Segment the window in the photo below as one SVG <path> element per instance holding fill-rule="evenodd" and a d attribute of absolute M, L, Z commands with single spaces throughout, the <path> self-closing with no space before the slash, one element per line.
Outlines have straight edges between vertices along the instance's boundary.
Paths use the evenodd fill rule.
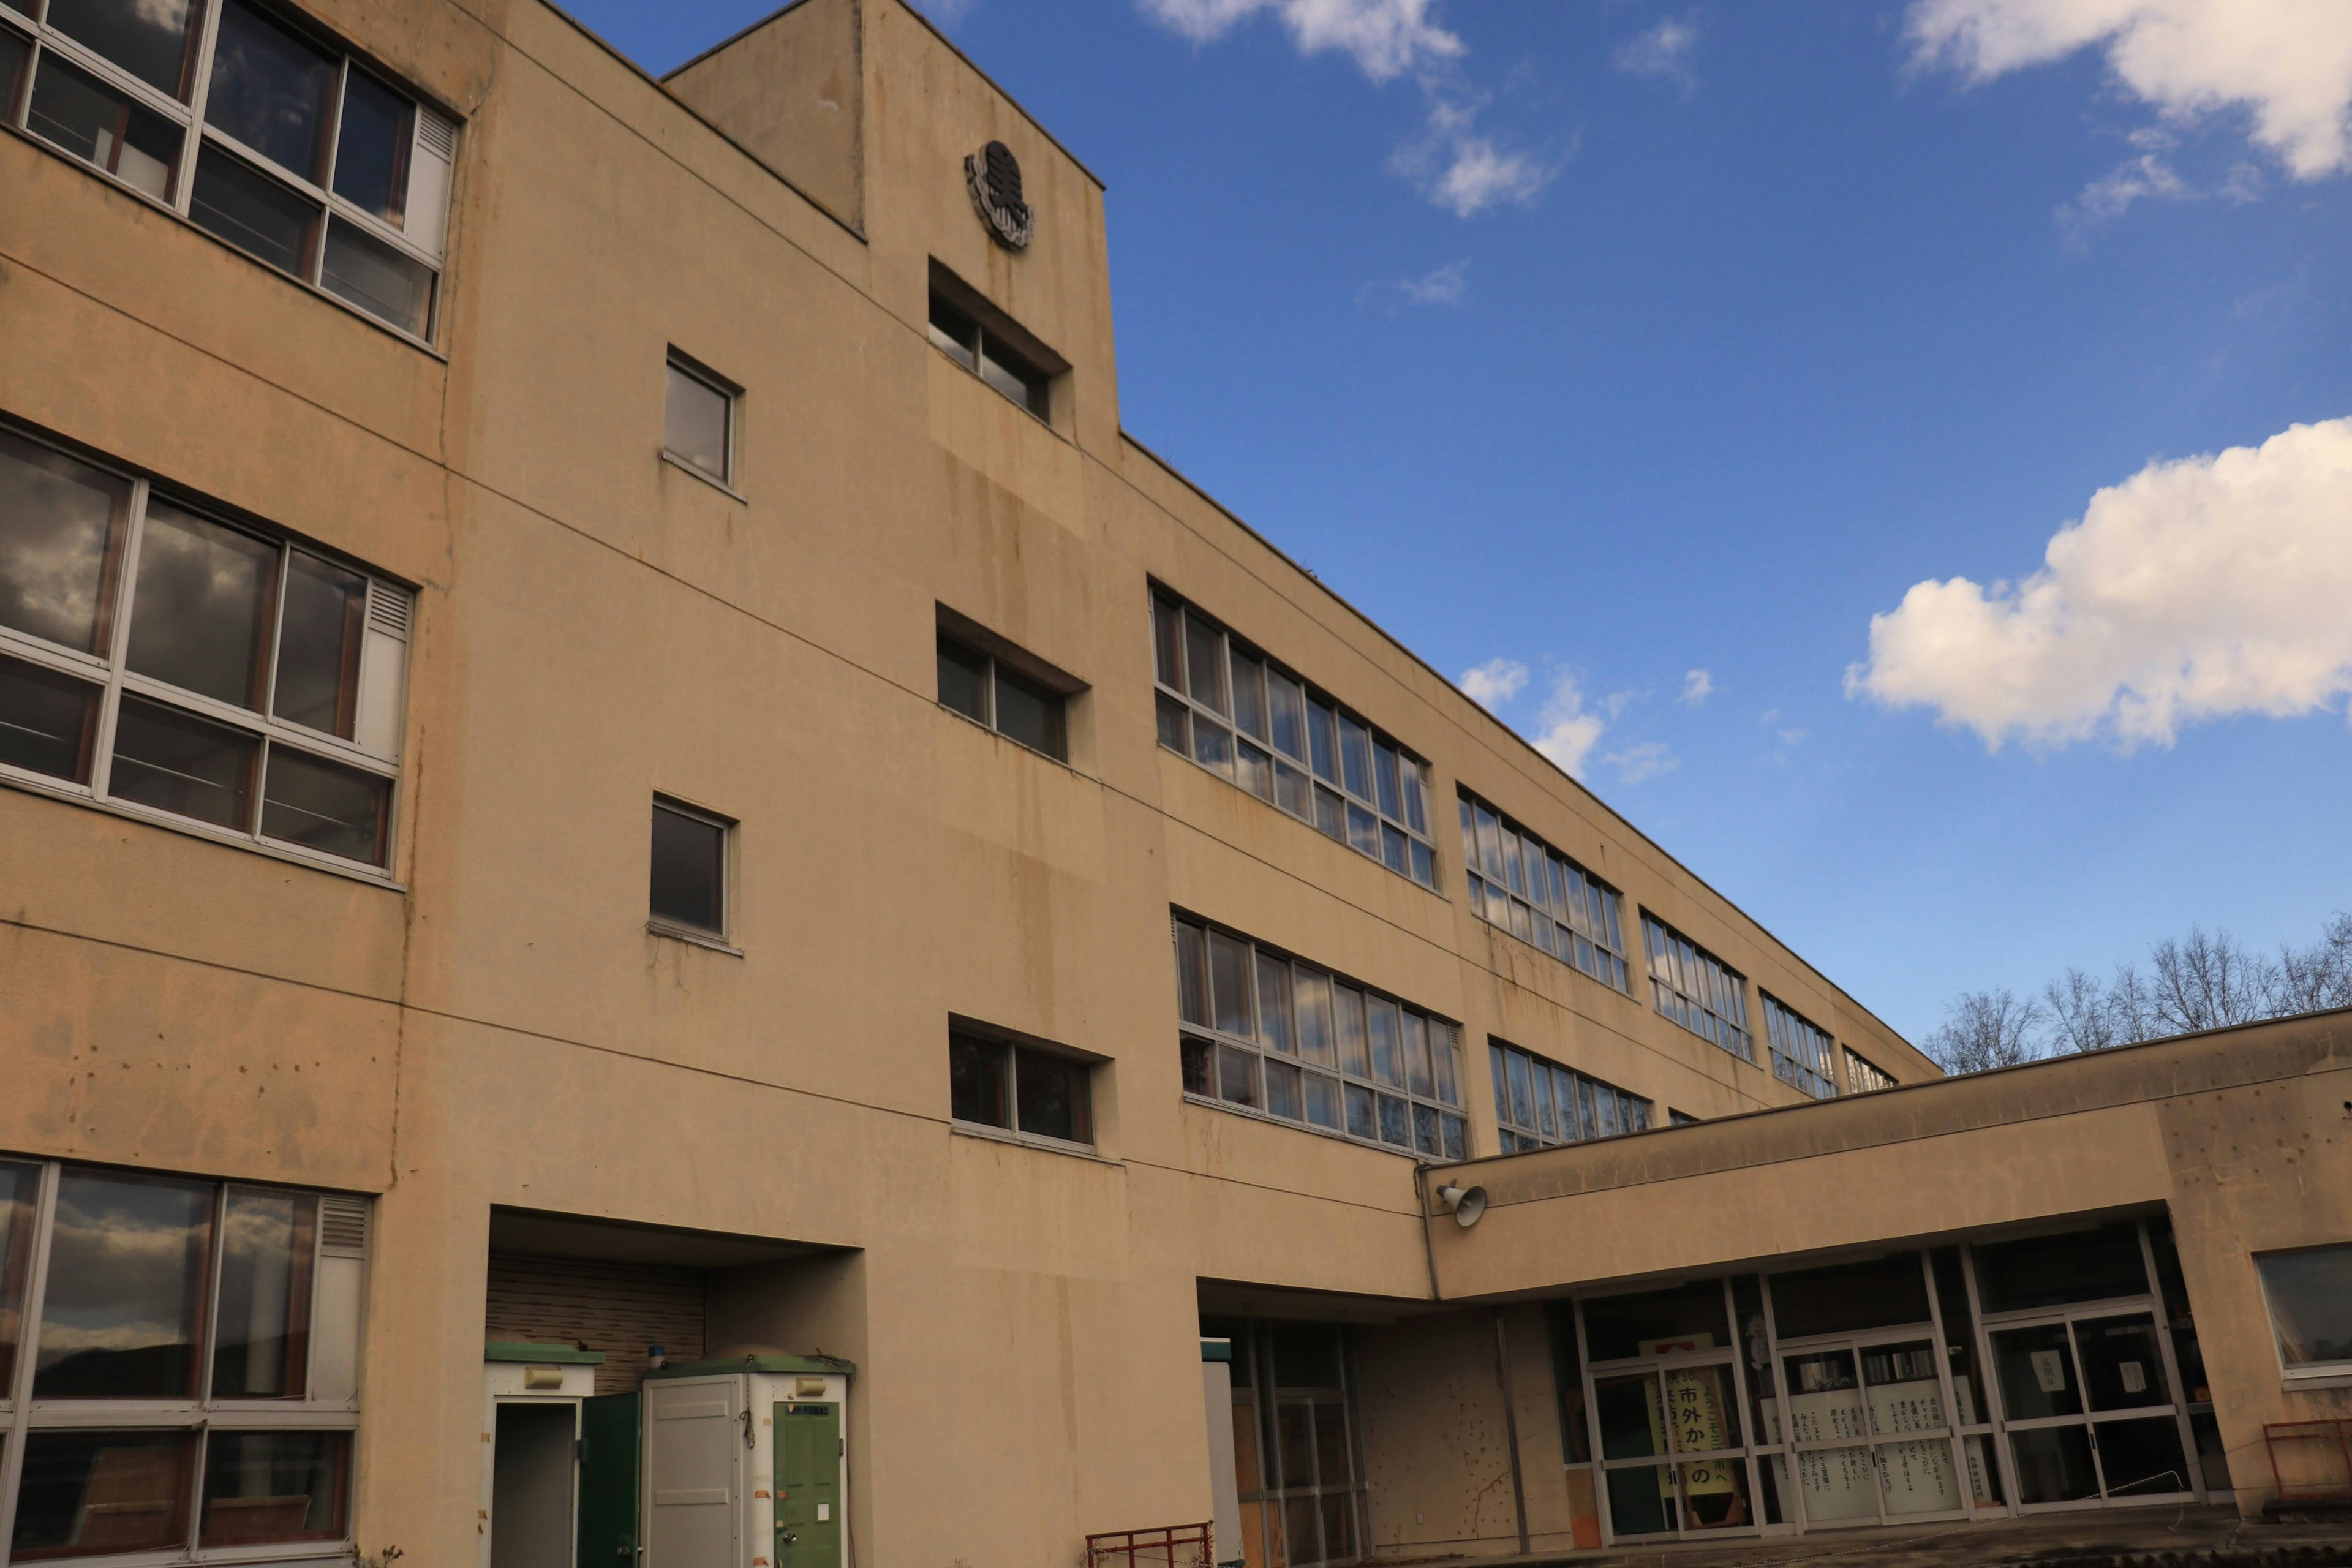
<path fill-rule="evenodd" d="M 0 26 L 0 115 L 275 268 L 421 341 L 431 337 L 454 153 L 455 124 L 341 53 L 243 0 L 211 5 L 136 0 L 53 0 L 30 40 Z M 14 90 L 29 71 L 30 93 Z"/>
<path fill-rule="evenodd" d="M 1834 1098 L 1838 1092 L 1834 1073 L 1834 1047 L 1828 1035 L 1766 993 L 1763 998 L 1772 1069 L 1777 1078 L 1817 1099 Z"/>
<path fill-rule="evenodd" d="M 0 1158 L 0 1473 L 21 1467 L 14 1516 L 0 1521 L 13 1563 L 261 1544 L 347 1542 L 352 1447 L 358 1420 L 359 1321 L 367 1219 L 362 1198 Z M 46 1275 L 40 1300 L 25 1300 L 35 1272 Z M 32 1253 L 46 1220 L 46 1258 Z M 29 1399 L 12 1407 L 11 1395 L 29 1384 Z"/>
<path fill-rule="evenodd" d="M 1470 905 L 1474 913 L 1621 992 L 1628 988 L 1628 970 L 1621 931 L 1618 892 L 1465 791 L 1458 801 L 1463 849 L 1467 863 Z"/>
<path fill-rule="evenodd" d="M 1444 1160 L 1466 1158 L 1466 1127 L 1461 1112 L 1463 1075 L 1457 1026 L 1223 931 L 1179 915 L 1172 921 L 1178 976 L 1184 1089 L 1190 1095 L 1338 1135 Z"/>
<path fill-rule="evenodd" d="M 940 703 L 1029 748 L 1061 762 L 1068 761 L 1066 708 L 1069 698 L 1084 689 L 1082 684 L 940 605 L 937 648 Z"/>
<path fill-rule="evenodd" d="M 1171 596 L 1155 592 L 1153 598 L 1159 742 L 1423 886 L 1435 888 L 1428 766 L 1390 739 Z"/>
<path fill-rule="evenodd" d="M 1650 915 L 1643 916 L 1655 1010 L 1744 1060 L 1753 1061 L 1745 996 L 1745 978 Z"/>
<path fill-rule="evenodd" d="M 656 929 L 724 940 L 728 932 L 728 849 L 732 822 L 657 795 L 652 806 L 650 924 Z"/>
<path fill-rule="evenodd" d="M 1040 419 L 1051 423 L 1051 381 L 1069 366 L 994 308 L 974 289 L 934 261 L 932 265 L 928 333 L 934 345 L 1004 396 Z"/>
<path fill-rule="evenodd" d="M 1853 1093 L 1865 1093 L 1891 1089 L 1897 1086 L 1897 1080 L 1849 1047 L 1844 1052 L 1848 1089 Z"/>
<path fill-rule="evenodd" d="M 734 425 L 738 390 L 672 349 L 667 366 L 664 451 L 667 456 L 695 472 L 725 488 L 734 483 Z"/>
<path fill-rule="evenodd" d="M 1055 1143 L 1092 1146 L 1091 1064 L 1073 1057 L 964 1030 L 953 1030 L 950 1037 L 950 1112 L 956 1121 Z"/>
<path fill-rule="evenodd" d="M 312 549 L 207 512 L 157 488 L 0 428 L 0 778 L 197 826 L 211 832 L 344 865 L 388 866 L 411 599 L 408 591 Z"/>
<path fill-rule="evenodd" d="M 2255 1260 L 2270 1308 L 2281 1363 L 2289 1376 L 2352 1376 L 2352 1245 L 2339 1245 L 2257 1257 Z"/>
<path fill-rule="evenodd" d="M 1677 1110 L 1669 1109 L 1669 1126 L 1696 1125 L 1702 1119 L 1698 1117 Z"/>
<path fill-rule="evenodd" d="M 1497 1040 L 1490 1040 L 1490 1066 L 1502 1151 L 1511 1152 L 1649 1130 L 1653 1122 L 1652 1102 Z"/>

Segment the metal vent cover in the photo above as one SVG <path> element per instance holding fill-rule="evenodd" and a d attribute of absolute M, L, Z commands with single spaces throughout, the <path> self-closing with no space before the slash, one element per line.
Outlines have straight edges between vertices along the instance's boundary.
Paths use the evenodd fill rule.
<path fill-rule="evenodd" d="M 368 601 L 368 622 L 373 628 L 404 640 L 409 635 L 413 599 L 405 590 L 371 580 Z"/>
<path fill-rule="evenodd" d="M 418 136 L 420 143 L 426 151 L 434 153 L 446 159 L 454 158 L 455 123 L 431 109 L 419 107 L 418 115 Z"/>
<path fill-rule="evenodd" d="M 330 1256 L 365 1257 L 368 1236 L 369 1203 L 365 1197 L 329 1194 L 322 1199 L 320 1215 L 320 1243 L 322 1252 Z"/>

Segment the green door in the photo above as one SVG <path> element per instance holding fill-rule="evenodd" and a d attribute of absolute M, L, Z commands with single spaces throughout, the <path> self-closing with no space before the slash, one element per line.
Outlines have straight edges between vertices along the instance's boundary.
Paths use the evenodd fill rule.
<path fill-rule="evenodd" d="M 841 1500 L 839 1495 L 843 1453 L 838 1406 L 834 1403 L 796 1401 L 774 1405 L 774 1568 L 841 1568 Z"/>
<path fill-rule="evenodd" d="M 577 1568 L 635 1568 L 638 1541 L 640 1425 L 640 1394 L 631 1394 L 587 1398 L 583 1403 L 577 1541 Z"/>

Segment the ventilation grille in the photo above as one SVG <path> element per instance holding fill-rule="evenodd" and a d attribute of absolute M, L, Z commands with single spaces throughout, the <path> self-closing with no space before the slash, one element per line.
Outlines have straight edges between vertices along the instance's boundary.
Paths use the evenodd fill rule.
<path fill-rule="evenodd" d="M 372 580 L 369 591 L 368 616 L 370 625 L 374 629 L 404 640 L 409 637 L 413 597 L 404 590 Z"/>
<path fill-rule="evenodd" d="M 423 149 L 448 161 L 454 157 L 455 123 L 431 109 L 420 108 L 418 111 L 418 141 Z"/>
<path fill-rule="evenodd" d="M 322 1251 L 330 1256 L 365 1257 L 368 1226 L 368 1200 L 362 1197 L 327 1194 L 322 1200 L 320 1218 L 320 1239 Z"/>

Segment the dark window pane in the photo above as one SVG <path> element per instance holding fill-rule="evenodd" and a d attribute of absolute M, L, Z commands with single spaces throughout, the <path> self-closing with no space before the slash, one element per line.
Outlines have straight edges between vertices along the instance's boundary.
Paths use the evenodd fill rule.
<path fill-rule="evenodd" d="M 1924 1275 L 1917 1253 L 1904 1251 L 1864 1262 L 1772 1275 L 1769 1281 L 1777 1331 L 1780 1338 L 1799 1338 L 1927 1321 L 1931 1317 Z"/>
<path fill-rule="evenodd" d="M 2126 1221 L 2106 1225 L 2095 1230 L 1977 1247 L 1975 1256 L 1983 1310 L 1990 1313 L 2142 1294 L 2150 1290 L 2136 1224 Z"/>
<path fill-rule="evenodd" d="M 2084 1500 L 2100 1495 L 2086 1430 L 2077 1425 L 2018 1432 L 2011 1435 L 2012 1453 L 2017 1473 L 2020 1503 L 2027 1505 Z"/>
<path fill-rule="evenodd" d="M 320 211 L 316 205 L 218 148 L 207 146 L 199 153 L 190 216 L 200 226 L 269 265 L 299 277 L 307 274 L 311 236 Z"/>
<path fill-rule="evenodd" d="M 199 1545 L 212 1547 L 333 1539 L 344 1534 L 346 1483 L 350 1438 L 347 1434 L 325 1432 L 215 1432 L 211 1436 L 206 1457 Z"/>
<path fill-rule="evenodd" d="M 931 341 L 967 368 L 975 368 L 978 329 L 974 322 L 938 293 L 930 295 L 929 321 Z"/>
<path fill-rule="evenodd" d="M 1260 1033 L 1263 1043 L 1280 1052 L 1294 1053 L 1297 1044 L 1291 1030 L 1291 966 L 1285 961 L 1261 951 L 1257 958 L 1257 971 Z"/>
<path fill-rule="evenodd" d="M 261 828 L 266 836 L 379 867 L 385 861 L 391 781 L 380 775 L 331 762 L 280 744 L 272 748 L 267 766 Z"/>
<path fill-rule="evenodd" d="M 434 270 L 339 218 L 330 223 L 321 268 L 320 285 L 330 292 L 401 331 L 421 339 L 428 334 L 435 288 Z"/>
<path fill-rule="evenodd" d="M 1340 1125 L 1341 1103 L 1340 1085 L 1337 1080 L 1309 1072 L 1305 1078 L 1307 1120 L 1317 1125 L 1336 1130 Z"/>
<path fill-rule="evenodd" d="M 1219 1048 L 1219 1071 L 1220 1093 L 1226 1101 L 1254 1107 L 1260 1103 L 1257 1082 L 1257 1057 L 1226 1046 Z"/>
<path fill-rule="evenodd" d="M 1376 1139 L 1378 1135 L 1376 1121 L 1375 1098 L 1370 1090 L 1352 1083 L 1345 1086 L 1347 1121 L 1347 1130 L 1352 1136 L 1368 1141 Z"/>
<path fill-rule="evenodd" d="M 1047 378 L 992 338 L 983 335 L 979 370 L 983 380 L 994 389 L 1043 419 L 1051 416 Z"/>
<path fill-rule="evenodd" d="M 12 118 L 16 91 L 22 79 L 22 74 L 30 54 L 30 43 L 11 31 L 0 28 L 0 118 Z"/>
<path fill-rule="evenodd" d="M 1183 690 L 1182 669 L 1181 613 L 1174 605 L 1156 597 L 1152 600 L 1156 677 L 1160 683 L 1176 690 Z"/>
<path fill-rule="evenodd" d="M 1235 650 L 1232 657 L 1234 714 L 1237 727 L 1244 732 L 1262 742 L 1269 740 L 1266 723 L 1264 683 L 1265 673 L 1263 664 L 1256 658 Z"/>
<path fill-rule="evenodd" d="M 667 369 L 665 448 L 674 458 L 722 482 L 729 479 L 730 398 L 727 394 L 672 362 Z"/>
<path fill-rule="evenodd" d="M 1275 801 L 1282 809 L 1293 815 L 1311 821 L 1314 815 L 1310 784 L 1307 773 L 1286 762 L 1277 761 L 1275 765 Z"/>
<path fill-rule="evenodd" d="M 1184 1092 L 1207 1097 L 1214 1096 L 1214 1055 L 1216 1047 L 1204 1041 L 1186 1037 L 1181 1043 L 1181 1060 Z"/>
<path fill-rule="evenodd" d="M 1209 944 L 1216 1028 L 1245 1039 L 1255 1036 L 1255 1015 L 1250 988 L 1250 951 L 1247 945 L 1220 932 L 1209 932 Z"/>
<path fill-rule="evenodd" d="M 136 106 L 130 98 L 50 54 L 43 59 L 30 106 L 30 130 L 159 201 L 168 195 L 171 169 L 182 140 L 182 132 L 165 119 Z"/>
<path fill-rule="evenodd" d="M 2084 1410 L 2066 1325 L 2054 1323 L 2020 1329 L 1994 1331 L 1990 1336 L 1993 1357 L 2002 1394 L 2004 1415 L 2013 1421 L 2078 1415 Z"/>
<path fill-rule="evenodd" d="M 205 121 L 295 174 L 315 180 L 321 176 L 330 99 L 337 72 L 336 61 L 236 0 L 226 0 L 218 29 L 205 111 Z"/>
<path fill-rule="evenodd" d="M 273 705 L 274 715 L 348 740 L 353 735 L 359 666 L 368 587 L 362 574 L 297 551 L 290 555 Z"/>
<path fill-rule="evenodd" d="M 394 226 L 404 226 L 415 109 L 413 103 L 354 68 L 348 76 L 339 131 L 333 187 L 337 195 Z"/>
<path fill-rule="evenodd" d="M 987 657 L 942 637 L 937 643 L 939 700 L 942 704 L 983 724 L 988 722 L 987 695 L 988 666 Z"/>
<path fill-rule="evenodd" d="M 2267 1295 L 2282 1362 L 2291 1369 L 2352 1362 L 2352 1246 L 2338 1246 L 2258 1258 L 2258 1269 Z"/>
<path fill-rule="evenodd" d="M 100 688 L 16 659 L 0 658 L 0 763 L 79 783 L 87 783 Z"/>
<path fill-rule="evenodd" d="M 52 25 L 163 92 L 183 98 L 184 74 L 192 32 L 202 8 L 189 0 L 50 0 L 47 19 Z"/>
<path fill-rule="evenodd" d="M 24 1299 L 29 1278 L 34 1203 L 37 1194 L 39 1167 L 29 1164 L 0 1162 L 0 1387 L 14 1388 L 15 1359 L 20 1340 Z"/>
<path fill-rule="evenodd" d="M 1466 1158 L 1466 1131 L 1464 1119 L 1454 1116 L 1443 1117 L 1444 1155 L 1445 1159 L 1457 1161 Z"/>
<path fill-rule="evenodd" d="M 1268 1060 L 1263 1064 L 1266 1083 L 1266 1104 L 1270 1114 L 1295 1121 L 1301 1119 L 1303 1109 L 1299 1069 L 1287 1064 Z"/>
<path fill-rule="evenodd" d="M 1438 1114 L 1433 1108 L 1415 1103 L 1412 1108 L 1415 1146 L 1419 1152 L 1433 1158 L 1443 1156 Z"/>
<path fill-rule="evenodd" d="M 184 1546 L 195 1436 L 185 1431 L 35 1432 L 26 1439 L 23 1479 L 12 1542 L 14 1559 L 78 1557 Z"/>
<path fill-rule="evenodd" d="M 1339 1064 L 1342 1071 L 1360 1077 L 1369 1076 L 1365 998 L 1363 993 L 1350 986 L 1335 983 L 1332 987 L 1336 1038 L 1339 1049 Z"/>
<path fill-rule="evenodd" d="M 1378 819 L 1369 811 L 1350 801 L 1347 806 L 1349 843 L 1359 851 L 1376 859 L 1382 854 Z"/>
<path fill-rule="evenodd" d="M 1341 797 L 1330 790 L 1318 787 L 1315 792 L 1315 823 L 1318 829 L 1333 839 L 1343 839 L 1345 829 L 1345 816 Z"/>
<path fill-rule="evenodd" d="M 159 502 L 151 502 L 141 546 L 128 657 L 130 669 L 244 708 L 258 708 L 278 551 L 275 546 Z"/>
<path fill-rule="evenodd" d="M 1399 775 L 1399 757 L 1394 749 L 1382 741 L 1374 743 L 1374 781 L 1376 788 L 1376 804 L 1382 814 L 1393 819 L 1402 820 L 1402 789 Z"/>
<path fill-rule="evenodd" d="M 197 1392 L 198 1344 L 215 1189 L 210 1184 L 68 1169 L 60 1180 L 40 1324 L 34 1392 L 36 1398 L 190 1398 Z"/>
<path fill-rule="evenodd" d="M 231 1188 L 224 1220 L 212 1391 L 215 1398 L 300 1397 L 306 1385 L 312 1246 L 319 1202 L 310 1194 Z"/>
<path fill-rule="evenodd" d="M 714 933 L 724 931 L 723 870 L 726 830 L 719 824 L 656 804 L 653 807 L 651 912 L 656 919 Z"/>
<path fill-rule="evenodd" d="M 1066 759 L 1063 697 L 1012 675 L 1000 664 L 995 671 L 996 728 L 1009 738 L 1058 760 Z"/>
<path fill-rule="evenodd" d="M 1370 739 L 1369 730 L 1342 713 L 1339 718 L 1340 750 L 1345 788 L 1360 799 L 1370 800 L 1374 797 L 1370 778 Z"/>
<path fill-rule="evenodd" d="M 110 785 L 111 795 L 240 832 L 249 828 L 253 776 L 260 747 L 257 737 L 126 695 L 119 707 Z"/>
<path fill-rule="evenodd" d="M 1194 616 L 1187 616 L 1185 623 L 1187 658 L 1188 694 L 1202 706 L 1223 716 L 1228 713 L 1224 640 L 1220 632 Z"/>
<path fill-rule="evenodd" d="M 1380 1121 L 1380 1135 L 1382 1142 L 1402 1147 L 1411 1147 L 1407 1102 L 1387 1096 L 1381 1096 L 1379 1100 Z"/>
<path fill-rule="evenodd" d="M 1185 1022 L 1212 1026 L 1213 1020 L 1210 1007 L 1205 952 L 1205 932 L 1199 927 L 1179 921 L 1175 928 L 1175 944 L 1180 992 L 1180 1016 Z"/>
<path fill-rule="evenodd" d="M 1274 798 L 1273 763 L 1270 755 L 1247 741 L 1236 741 L 1234 751 L 1234 780 L 1240 786 L 1269 802 Z"/>
<path fill-rule="evenodd" d="M 1160 745 L 1184 754 L 1190 754 L 1190 710 L 1174 699 L 1162 693 L 1157 695 L 1158 738 Z"/>
<path fill-rule="evenodd" d="M 1309 697 L 1307 703 L 1307 720 L 1312 771 L 1318 777 L 1329 783 L 1337 784 L 1339 778 L 1333 710 L 1326 704 Z"/>
<path fill-rule="evenodd" d="M 1019 1129 L 1025 1133 L 1078 1142 L 1089 1142 L 1091 1137 L 1088 1096 L 1089 1068 L 1078 1060 L 1020 1047 L 1015 1051 L 1015 1079 Z"/>
<path fill-rule="evenodd" d="M 2167 1416 L 2159 1418 L 2101 1423 L 2095 1427 L 2097 1453 L 2108 1496 L 2126 1499 L 2163 1496 L 2192 1489 L 2176 1421 Z"/>
<path fill-rule="evenodd" d="M 1713 1346 L 1731 1343 L 1720 1281 L 1709 1279 L 1683 1287 L 1586 1301 L 1584 1309 L 1586 1331 L 1591 1355 L 1595 1362 L 1631 1358 L 1645 1353 L 1641 1347 L 1644 1342 L 1680 1341 L 1704 1335 Z"/>
<path fill-rule="evenodd" d="M 951 1113 L 957 1120 L 1006 1129 L 1012 1124 L 1007 1103 L 1006 1075 L 1010 1048 L 999 1042 L 961 1036 L 950 1037 Z"/>
<path fill-rule="evenodd" d="M 1370 1047 L 1370 1076 L 1394 1088 L 1404 1085 L 1400 1013 L 1396 1004 L 1383 997 L 1370 995 L 1367 999 Z"/>

